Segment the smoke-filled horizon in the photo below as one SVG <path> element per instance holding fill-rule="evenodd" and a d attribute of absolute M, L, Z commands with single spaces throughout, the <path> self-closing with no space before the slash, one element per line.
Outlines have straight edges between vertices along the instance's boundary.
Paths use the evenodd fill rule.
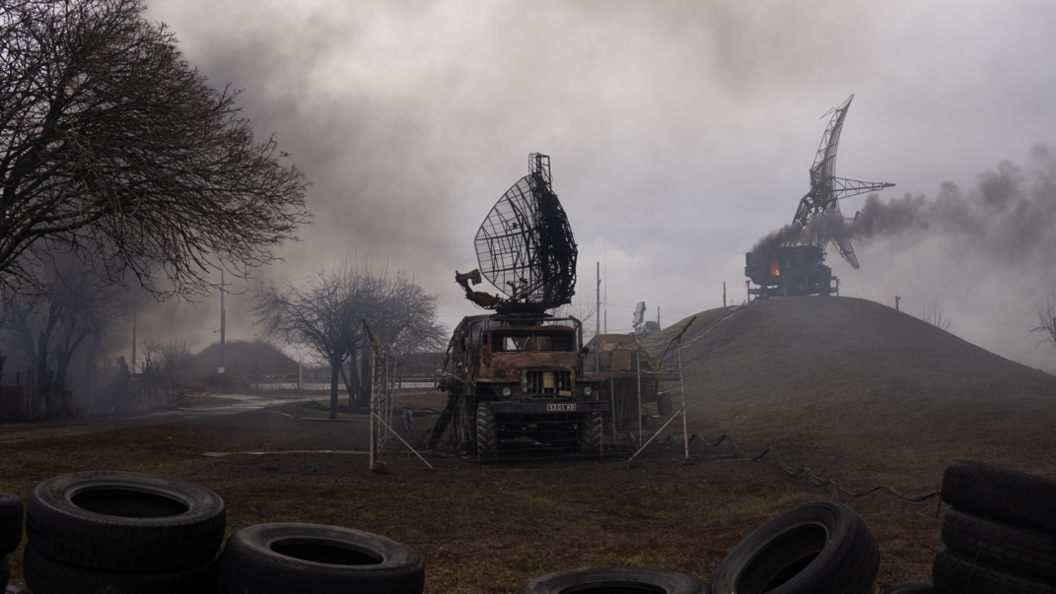
<path fill-rule="evenodd" d="M 635 303 L 645 300 L 650 320 L 658 308 L 665 327 L 693 313 L 722 305 L 724 282 L 729 303 L 744 301 L 744 255 L 759 238 L 791 221 L 826 122 L 825 112 L 856 93 L 842 132 L 836 175 L 890 181 L 898 186 L 873 197 L 854 197 L 841 204 L 845 213 L 862 212 L 853 240 L 862 268 L 854 271 L 832 250 L 827 261 L 841 279 L 841 293 L 890 304 L 938 301 L 948 308 L 956 334 L 1011 359 L 1056 370 L 1056 350 L 1037 349 L 1026 334 L 1035 302 L 1045 296 L 1056 275 L 1041 265 L 1054 246 L 1046 228 L 1043 180 L 1033 173 L 1039 143 L 1054 144 L 1056 80 L 1044 60 L 1055 52 L 1056 5 L 1037 1 L 844 3 L 833 0 L 767 3 L 671 1 L 660 4 L 628 1 L 539 2 L 447 0 L 325 2 L 165 0 L 151 2 L 147 17 L 170 24 L 187 59 L 215 84 L 245 90 L 238 100 L 260 138 L 272 134 L 314 184 L 307 199 L 316 221 L 279 252 L 285 262 L 257 271 L 253 282 L 234 280 L 227 301 L 228 338 L 252 340 L 256 333 L 243 293 L 255 282 L 304 277 L 351 252 L 411 275 L 440 299 L 441 320 L 450 327 L 479 310 L 463 298 L 453 271 L 476 268 L 472 238 L 495 201 L 528 170 L 529 152 L 550 154 L 554 187 L 568 215 L 580 252 L 576 301 L 595 302 L 595 262 L 601 262 L 608 331 L 629 331 Z M 165 303 L 140 320 L 140 336 L 179 337 L 197 350 L 218 339 L 219 298 L 194 305 Z M 900 223 L 895 211 L 916 208 L 928 225 Z M 1017 173 L 1004 170 L 1004 162 L 1023 164 Z"/>

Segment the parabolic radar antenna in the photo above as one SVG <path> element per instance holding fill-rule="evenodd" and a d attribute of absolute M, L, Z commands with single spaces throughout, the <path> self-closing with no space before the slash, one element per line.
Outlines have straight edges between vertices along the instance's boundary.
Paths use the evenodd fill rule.
<path fill-rule="evenodd" d="M 748 287 L 748 295 L 763 298 L 781 296 L 831 295 L 833 281 L 838 282 L 830 267 L 824 265 L 826 244 L 831 242 L 843 258 L 855 269 L 859 269 L 859 262 L 848 237 L 828 234 L 832 230 L 826 225 L 810 225 L 817 217 L 835 217 L 843 223 L 839 200 L 844 198 L 895 186 L 888 182 L 865 182 L 835 176 L 835 165 L 840 136 L 846 115 L 854 95 L 852 94 L 837 108 L 829 111 L 833 114 L 826 128 L 809 171 L 810 189 L 800 200 L 793 221 L 793 227 L 808 231 L 807 238 L 788 236 L 764 239 L 746 254 L 745 274 L 758 288 Z"/>
<path fill-rule="evenodd" d="M 578 252 L 567 217 L 551 185 L 549 156 L 533 152 L 529 157 L 530 173 L 515 184 L 499 199 L 478 230 L 475 240 L 479 269 L 465 274 L 456 273 L 456 281 L 465 289 L 468 299 L 483 307 L 503 313 L 539 313 L 571 302 L 576 280 L 576 264 Z M 470 283 L 479 284 L 482 276 L 492 283 L 502 294 L 496 295 L 471 290 Z"/>
<path fill-rule="evenodd" d="M 813 164 L 809 172 L 810 180 L 810 191 L 800 200 L 794 220 L 805 228 L 813 218 L 827 211 L 840 212 L 839 200 L 845 198 L 894 186 L 896 184 L 885 182 L 867 182 L 836 177 L 835 172 L 836 156 L 844 120 L 854 95 L 852 94 L 836 109 L 823 135 Z M 814 239 L 814 246 L 821 249 L 830 239 L 842 257 L 856 269 L 861 268 L 849 239 L 843 238 L 831 238 L 820 235 Z"/>

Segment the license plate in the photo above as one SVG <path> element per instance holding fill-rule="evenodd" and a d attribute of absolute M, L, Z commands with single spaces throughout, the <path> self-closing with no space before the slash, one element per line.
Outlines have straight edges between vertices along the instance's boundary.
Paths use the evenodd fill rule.
<path fill-rule="evenodd" d="M 569 404 L 547 404 L 547 412 L 572 412 L 576 411 L 576 403 L 571 403 Z"/>

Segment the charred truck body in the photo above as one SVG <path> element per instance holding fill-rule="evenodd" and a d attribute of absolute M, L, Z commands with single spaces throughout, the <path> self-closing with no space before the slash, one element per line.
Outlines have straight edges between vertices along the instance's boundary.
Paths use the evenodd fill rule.
<path fill-rule="evenodd" d="M 814 162 L 809 172 L 811 186 L 807 194 L 800 200 L 792 225 L 762 241 L 746 254 L 745 274 L 758 288 L 748 288 L 749 296 L 766 297 L 804 295 L 828 295 L 832 293 L 834 278 L 830 267 L 823 264 L 827 253 L 823 249 L 830 241 L 843 258 L 856 270 L 860 267 L 849 238 L 826 235 L 822 225 L 811 226 L 811 221 L 820 216 L 841 216 L 839 200 L 844 198 L 895 186 L 887 182 L 866 182 L 836 177 L 834 173 L 837 150 L 844 121 L 854 94 L 835 109 L 821 140 Z"/>
<path fill-rule="evenodd" d="M 609 402 L 600 400 L 598 382 L 584 380 L 582 324 L 574 318 L 552 318 L 545 311 L 569 303 L 574 292 L 577 251 L 564 211 L 550 187 L 549 157 L 534 153 L 529 157 L 531 173 L 512 187 L 493 208 L 477 233 L 476 246 L 480 269 L 455 276 L 472 302 L 497 313 L 464 318 L 455 330 L 447 352 L 438 387 L 448 394 L 448 402 L 432 431 L 430 448 L 445 444 L 455 451 L 474 451 L 481 460 L 495 459 L 516 441 L 565 450 L 575 448 L 585 455 L 596 456 L 602 453 L 603 416 L 609 409 Z M 500 296 L 472 290 L 469 283 L 480 284 L 482 276 L 501 289 Z"/>
<path fill-rule="evenodd" d="M 782 296 L 829 295 L 834 291 L 833 284 L 834 278 L 830 267 L 824 265 L 825 252 L 813 245 L 797 245 L 774 249 L 768 249 L 764 246 L 746 254 L 745 275 L 759 287 L 749 289 L 749 294 L 762 298 Z"/>

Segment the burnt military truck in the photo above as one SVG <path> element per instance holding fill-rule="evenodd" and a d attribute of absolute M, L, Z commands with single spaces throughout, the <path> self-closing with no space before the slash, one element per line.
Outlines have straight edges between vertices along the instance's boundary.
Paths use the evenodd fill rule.
<path fill-rule="evenodd" d="M 476 451 L 477 457 L 484 460 L 497 459 L 501 444 L 541 445 L 566 451 L 574 449 L 589 457 L 602 454 L 603 413 L 609 410 L 609 402 L 599 400 L 599 383 L 583 379 L 582 325 L 574 318 L 541 318 L 522 315 L 492 314 L 464 318 L 454 331 L 438 387 L 448 393 L 448 404 L 434 429 L 434 441 L 448 432 L 448 443 L 457 450 Z"/>
<path fill-rule="evenodd" d="M 761 247 L 745 254 L 745 275 L 758 286 L 749 288 L 749 295 L 764 298 L 781 296 L 832 295 L 834 278 L 831 268 L 824 264 L 826 252 L 814 245 L 796 245 L 778 248 Z"/>
<path fill-rule="evenodd" d="M 530 173 L 511 187 L 491 210 L 476 235 L 475 244 L 480 269 L 454 276 L 472 303 L 496 313 L 464 318 L 454 331 L 437 386 L 448 394 L 448 401 L 431 433 L 429 448 L 444 445 L 458 452 L 473 452 L 482 460 L 496 459 L 502 450 L 514 448 L 516 443 L 577 451 L 590 457 L 602 454 L 603 418 L 609 411 L 609 401 L 600 399 L 598 381 L 583 378 L 583 325 L 573 317 L 554 317 L 546 312 L 569 303 L 574 292 L 577 250 L 566 215 L 552 188 L 548 156 L 534 153 L 529 156 Z M 471 289 L 485 278 L 500 291 L 497 295 Z"/>

